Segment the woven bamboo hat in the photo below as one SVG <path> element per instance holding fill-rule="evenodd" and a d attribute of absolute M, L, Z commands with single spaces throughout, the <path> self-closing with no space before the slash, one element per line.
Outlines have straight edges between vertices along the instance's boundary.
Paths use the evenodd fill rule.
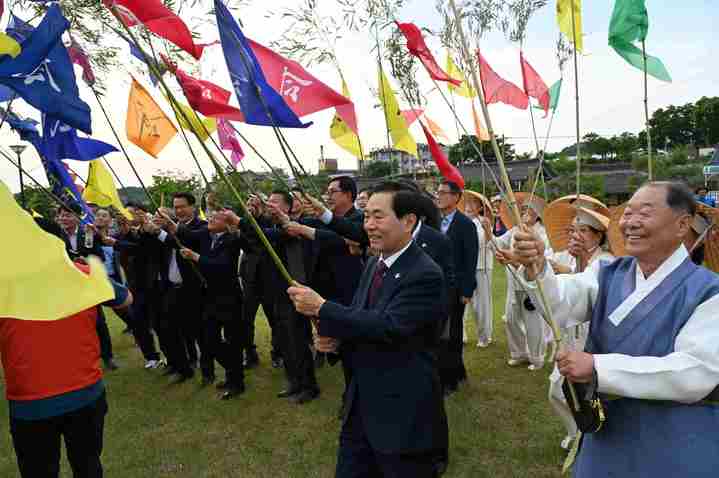
<path fill-rule="evenodd" d="M 544 212 L 546 204 L 546 201 L 540 197 L 533 195 L 533 196 L 526 192 L 518 192 L 514 193 L 517 203 L 520 208 L 526 205 L 534 210 L 540 218 L 544 221 Z M 512 218 L 512 214 L 506 202 L 502 202 L 500 209 L 500 216 L 504 224 L 510 229 L 514 226 L 514 222 Z"/>
<path fill-rule="evenodd" d="M 698 235 L 703 234 L 708 227 L 712 228 L 705 237 L 704 242 L 705 251 L 704 264 L 707 268 L 719 274 L 719 209 L 710 207 L 698 202 L 697 207 L 698 213 L 703 216 L 702 221 L 697 220 L 697 214 L 695 217 L 693 228 Z M 700 230 L 702 225 L 706 225 L 705 229 L 700 232 L 694 226 L 698 226 Z"/>
<path fill-rule="evenodd" d="M 468 190 L 464 190 L 461 200 L 458 207 L 464 214 L 465 210 L 465 205 L 466 201 L 471 200 L 477 201 L 484 206 L 485 214 L 492 223 L 494 219 L 492 211 L 491 203 L 487 197 L 480 193 L 474 191 Z"/>
<path fill-rule="evenodd" d="M 602 202 L 588 195 L 568 195 L 554 201 L 547 206 L 544 213 L 544 224 L 547 235 L 554 251 L 564 251 L 568 246 L 570 228 L 577 215 L 577 211 L 581 209 L 586 211 L 583 215 L 586 222 L 594 221 L 594 225 L 588 224 L 597 229 L 606 231 L 607 227 L 602 225 L 605 220 L 608 224 L 609 212 L 609 208 Z"/>

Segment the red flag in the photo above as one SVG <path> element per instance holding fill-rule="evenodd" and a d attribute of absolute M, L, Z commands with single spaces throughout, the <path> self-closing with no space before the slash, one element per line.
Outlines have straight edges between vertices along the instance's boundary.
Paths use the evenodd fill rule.
<path fill-rule="evenodd" d="M 479 51 L 476 52 L 479 60 L 482 86 L 486 103 L 489 104 L 501 102 L 515 107 L 519 109 L 527 109 L 528 105 L 528 98 L 526 94 L 515 85 L 499 76 L 488 64 Z"/>
<path fill-rule="evenodd" d="M 465 182 L 461 174 L 457 168 L 449 162 L 447 157 L 423 123 L 420 120 L 420 124 L 426 137 L 430 152 L 440 172 L 444 178 L 457 184 L 460 188 L 464 188 Z"/>
<path fill-rule="evenodd" d="M 443 81 L 451 83 L 456 86 L 460 86 L 462 82 L 451 77 L 441 69 L 427 46 L 419 28 L 415 25 L 411 23 L 403 23 L 395 22 L 407 40 L 407 47 L 412 55 L 416 57 L 422 62 L 431 78 L 438 81 Z"/>
<path fill-rule="evenodd" d="M 87 55 L 78 43 L 71 37 L 71 42 L 67 50 L 72 63 L 79 65 L 83 71 L 82 78 L 85 82 L 87 84 L 91 86 L 95 84 L 96 79 Z"/>
<path fill-rule="evenodd" d="M 410 127 L 414 122 L 418 120 L 420 116 L 425 112 L 421 109 L 412 109 L 410 110 L 404 110 L 399 113 L 404 117 L 407 127 Z"/>
<path fill-rule="evenodd" d="M 357 121 L 353 102 L 317 79 L 296 62 L 285 58 L 260 44 L 248 38 L 249 43 L 261 67 L 269 85 L 282 96 L 291 109 L 299 118 L 328 108 L 335 107 L 338 115 L 350 128 L 357 135 Z"/>
<path fill-rule="evenodd" d="M 539 104 L 545 112 L 545 116 L 548 114 L 550 99 L 549 89 L 546 84 L 530 64 L 524 59 L 522 50 L 520 53 L 520 61 L 522 70 L 524 90 L 527 96 L 532 97 L 538 100 Z"/>
<path fill-rule="evenodd" d="M 205 45 L 195 45 L 189 29 L 183 21 L 159 0 L 103 0 L 104 5 L 110 9 L 114 6 L 117 10 L 124 24 L 129 27 L 142 23 L 151 31 L 157 35 L 164 38 L 190 54 L 195 58 L 200 59 Z"/>
<path fill-rule="evenodd" d="M 234 121 L 244 121 L 244 116 L 240 109 L 228 104 L 231 96 L 231 92 L 211 82 L 197 79 L 189 75 L 177 67 L 175 71 L 177 78 L 191 106 L 197 111 L 208 117 L 222 118 Z M 175 68 L 174 65 L 167 64 L 170 69 Z M 169 62 L 163 55 L 163 60 L 167 63 Z"/>

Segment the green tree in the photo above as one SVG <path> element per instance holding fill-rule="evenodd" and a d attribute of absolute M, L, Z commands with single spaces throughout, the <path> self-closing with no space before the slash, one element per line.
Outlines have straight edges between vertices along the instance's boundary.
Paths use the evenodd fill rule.
<path fill-rule="evenodd" d="M 481 159 L 478 155 L 475 146 L 481 151 L 486 162 L 496 162 L 496 157 L 492 146 L 490 142 L 479 142 L 476 136 L 472 135 L 463 135 L 458 142 L 450 147 L 448 156 L 451 163 L 456 165 L 460 163 L 481 163 Z M 515 159 L 516 155 L 513 145 L 509 143 L 502 137 L 497 137 L 497 143 L 503 153 L 504 159 L 508 161 Z"/>
<path fill-rule="evenodd" d="M 162 171 L 158 174 L 153 176 L 152 185 L 148 187 L 148 191 L 157 205 L 161 205 L 163 199 L 165 207 L 171 207 L 172 195 L 179 192 L 187 192 L 199 194 L 201 188 L 201 184 L 199 178 L 195 176 L 189 176 L 180 171 Z"/>
<path fill-rule="evenodd" d="M 395 159 L 391 162 L 383 161 L 372 161 L 367 164 L 365 169 L 365 173 L 368 177 L 375 178 L 384 177 L 392 175 L 397 169 L 397 164 Z"/>
<path fill-rule="evenodd" d="M 51 219 L 53 216 L 53 211 L 59 205 L 51 197 L 40 188 L 35 186 L 28 186 L 26 183 L 24 190 L 26 210 L 33 211 L 33 210 L 42 216 Z M 16 201 L 21 205 L 21 196 L 18 192 L 15 196 Z"/>

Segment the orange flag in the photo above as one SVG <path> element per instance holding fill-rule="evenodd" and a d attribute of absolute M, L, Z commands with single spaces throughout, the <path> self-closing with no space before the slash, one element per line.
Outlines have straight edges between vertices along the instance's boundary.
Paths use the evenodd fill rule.
<path fill-rule="evenodd" d="M 177 129 L 163 111 L 152 98 L 145 88 L 133 78 L 129 99 L 126 123 L 128 139 L 133 143 L 155 158 L 177 133 Z"/>
<path fill-rule="evenodd" d="M 432 121 L 425 113 L 424 118 L 427 124 L 428 128 L 435 137 L 442 139 L 449 143 L 450 141 L 447 135 L 438 124 Z"/>
<path fill-rule="evenodd" d="M 473 100 L 472 105 L 473 116 L 475 125 L 475 133 L 477 137 L 480 142 L 485 141 L 489 141 L 490 137 L 488 132 L 482 123 L 478 115 Z"/>

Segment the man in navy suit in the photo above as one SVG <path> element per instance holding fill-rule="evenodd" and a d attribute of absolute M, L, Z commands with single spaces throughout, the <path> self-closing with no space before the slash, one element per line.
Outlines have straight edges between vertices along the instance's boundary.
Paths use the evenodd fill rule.
<path fill-rule="evenodd" d="M 402 477 L 413 478 L 434 478 L 437 451 L 447 447 L 448 429 L 434 353 L 437 343 L 437 328 L 446 308 L 444 280 L 440 267 L 413 242 L 412 233 L 421 214 L 417 193 L 397 191 L 379 186 L 370 199 L 365 212 L 365 225 L 371 246 L 382 254 L 368 261 L 352 303 L 349 307 L 325 300 L 313 290 L 304 286 L 291 287 L 288 292 L 298 312 L 317 319 L 319 337 L 316 344 L 322 350 L 331 351 L 341 347 L 344 359 L 352 372 L 347 394 L 347 404 L 341 433 L 336 474 L 338 478 Z"/>
<path fill-rule="evenodd" d="M 449 297 L 449 311 L 448 334 L 448 340 L 443 342 L 440 354 L 440 373 L 445 392 L 449 394 L 455 392 L 459 384 L 466 380 L 467 376 L 462 357 L 463 343 L 463 318 L 465 305 L 470 302 L 477 285 L 475 272 L 479 249 L 478 239 L 474 223 L 456 208 L 462 195 L 462 190 L 456 183 L 449 181 L 444 181 L 438 189 L 438 206 L 442 214 L 441 231 L 451 240 L 455 267 L 456 287 Z"/>

